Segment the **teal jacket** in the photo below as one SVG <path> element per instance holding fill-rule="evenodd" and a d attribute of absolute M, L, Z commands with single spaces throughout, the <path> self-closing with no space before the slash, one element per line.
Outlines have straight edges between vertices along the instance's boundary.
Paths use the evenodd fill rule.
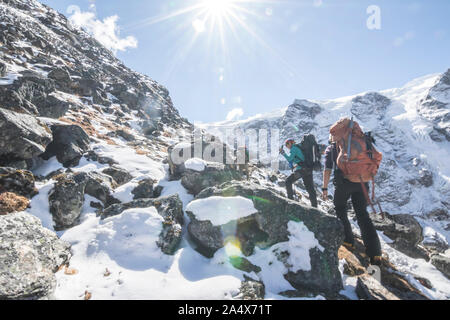
<path fill-rule="evenodd" d="M 290 150 L 290 154 L 288 155 L 285 153 L 283 153 L 283 155 L 289 163 L 293 164 L 292 163 L 297 165 L 296 169 L 294 170 L 299 170 L 301 169 L 301 165 L 300 167 L 299 163 L 305 161 L 304 156 L 300 148 L 295 145 L 294 144 Z"/>

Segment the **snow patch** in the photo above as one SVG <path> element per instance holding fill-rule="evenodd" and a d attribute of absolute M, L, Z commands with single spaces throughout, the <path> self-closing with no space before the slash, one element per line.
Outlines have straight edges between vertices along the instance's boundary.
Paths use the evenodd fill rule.
<path fill-rule="evenodd" d="M 188 159 L 184 164 L 187 169 L 189 169 L 200 172 L 204 171 L 206 166 L 206 161 L 202 160 L 204 159 L 196 158 L 190 158 L 192 159 Z"/>
<path fill-rule="evenodd" d="M 208 198 L 195 200 L 187 205 L 186 210 L 192 212 L 198 220 L 202 221 L 209 220 L 215 226 L 223 225 L 231 221 L 245 217 L 257 212 L 252 201 L 241 196 L 233 197 L 226 197 L 214 196 Z"/>

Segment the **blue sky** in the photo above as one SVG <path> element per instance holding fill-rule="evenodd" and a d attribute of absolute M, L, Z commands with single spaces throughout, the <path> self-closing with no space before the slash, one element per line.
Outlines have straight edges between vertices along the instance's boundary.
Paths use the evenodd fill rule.
<path fill-rule="evenodd" d="M 401 86 L 412 79 L 428 74 L 444 72 L 450 67 L 450 0 L 421 1 L 407 0 L 271 0 L 95 0 L 40 0 L 44 3 L 69 16 L 78 13 L 77 21 L 92 31 L 110 38 L 106 43 L 127 66 L 149 76 L 168 88 L 175 105 L 183 116 L 192 121 L 212 122 L 240 116 L 244 118 L 288 105 L 295 99 L 322 99 L 335 98 L 370 90 L 378 90 Z M 373 4 L 380 8 L 381 29 L 369 30 L 366 23 L 370 15 L 366 9 Z M 78 6 L 79 11 L 72 8 L 69 15 L 67 9 L 72 5 Z M 219 21 L 224 21 L 221 33 Z M 181 10 L 188 11 L 178 15 Z"/>

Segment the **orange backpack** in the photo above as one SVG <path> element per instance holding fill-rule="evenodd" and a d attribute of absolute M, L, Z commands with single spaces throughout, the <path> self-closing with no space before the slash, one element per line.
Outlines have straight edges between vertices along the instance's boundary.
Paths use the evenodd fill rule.
<path fill-rule="evenodd" d="M 345 178 L 353 182 L 368 182 L 373 180 L 376 175 L 382 159 L 382 154 L 376 150 L 372 143 L 371 138 L 362 131 L 358 123 L 349 118 L 343 118 L 334 124 L 330 129 L 330 133 L 334 142 L 336 142 L 338 149 L 337 165 L 342 172 Z"/>
<path fill-rule="evenodd" d="M 375 199 L 375 190 L 374 178 L 377 173 L 379 167 L 382 160 L 382 153 L 378 152 L 373 145 L 373 139 L 370 135 L 363 132 L 358 123 L 352 119 L 344 118 L 334 124 L 330 129 L 330 133 L 334 142 L 336 142 L 338 151 L 337 164 L 338 168 L 342 171 L 345 178 L 352 182 L 361 183 L 366 199 L 371 206 L 374 212 L 373 202 L 377 203 L 380 209 L 382 216 L 383 214 L 380 204 Z M 372 181 L 372 202 L 369 198 L 364 183 Z"/>

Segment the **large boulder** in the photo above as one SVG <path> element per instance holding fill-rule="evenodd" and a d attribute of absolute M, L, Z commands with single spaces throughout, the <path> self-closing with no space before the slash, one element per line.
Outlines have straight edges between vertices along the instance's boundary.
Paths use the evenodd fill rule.
<path fill-rule="evenodd" d="M 73 226 L 76 222 L 81 213 L 84 202 L 85 193 L 96 198 L 102 202 L 104 207 L 120 202 L 111 195 L 111 191 L 115 185 L 113 179 L 109 176 L 94 171 L 89 173 L 83 172 L 62 174 L 58 176 L 54 188 L 50 191 L 49 196 L 50 212 L 52 213 L 55 224 L 55 228 L 62 229 Z"/>
<path fill-rule="evenodd" d="M 43 228 L 39 219 L 27 213 L 21 212 L 19 213 L 14 213 L 4 216 L 0 216 L 0 300 L 5 299 L 28 299 L 51 298 L 56 285 L 56 280 L 54 274 L 60 266 L 67 263 L 70 257 L 70 245 L 57 237 L 56 234 L 45 228 Z"/>
<path fill-rule="evenodd" d="M 34 176 L 30 171 L 24 170 L 20 170 L 12 168 L 6 167 L 0 167 L 0 187 L 0 191 L 5 191 L 12 192 L 25 197 L 30 198 L 37 194 L 38 192 L 35 186 L 35 180 Z"/>
<path fill-rule="evenodd" d="M 72 104 L 60 98 L 52 93 L 44 97 L 40 97 L 36 99 L 35 104 L 40 116 L 45 117 L 57 119 L 65 115 L 67 111 L 71 108 Z"/>
<path fill-rule="evenodd" d="M 64 167 L 72 167 L 78 165 L 79 161 L 85 152 L 89 150 L 90 139 L 86 132 L 78 125 L 69 125 L 55 124 L 50 127 L 53 135 L 53 141 L 48 146 L 45 153 L 42 157 L 46 160 L 56 155 L 58 161 L 63 164 Z"/>
<path fill-rule="evenodd" d="M 197 196 L 195 200 L 208 198 L 213 196 L 226 197 L 234 197 L 238 196 L 249 199 L 253 202 L 256 213 L 229 222 L 222 225 L 213 225 L 209 220 L 202 220 L 196 216 L 194 212 L 186 211 L 191 219 L 187 229 L 192 240 L 198 245 L 199 251 L 207 257 L 211 257 L 217 250 L 225 245 L 228 238 L 238 238 L 243 255 L 252 256 L 255 247 L 266 249 L 276 244 L 288 241 L 289 237 L 288 223 L 291 221 L 302 222 L 307 229 L 312 232 L 323 250 L 316 247 L 309 251 L 311 270 L 288 271 L 284 276 L 293 287 L 305 294 L 324 294 L 328 296 L 336 296 L 342 288 L 342 282 L 340 273 L 338 269 L 339 262 L 337 252 L 343 241 L 343 232 L 341 223 L 334 217 L 312 208 L 303 206 L 282 196 L 271 190 L 249 182 L 232 182 L 205 189 Z M 282 252 L 278 258 L 283 263 L 287 262 L 290 255 Z"/>
<path fill-rule="evenodd" d="M 114 204 L 105 209 L 101 214 L 102 219 L 120 214 L 127 209 L 136 208 L 142 208 L 155 207 L 164 220 L 163 223 L 163 228 L 158 240 L 157 244 L 165 254 L 174 254 L 177 249 L 182 238 L 182 230 L 181 226 L 184 224 L 183 209 L 183 205 L 177 193 L 175 195 L 153 199 L 139 199 L 126 203 Z"/>
<path fill-rule="evenodd" d="M 206 163 L 205 168 L 201 171 L 186 169 L 183 175 L 181 180 L 181 184 L 187 189 L 190 194 L 196 195 L 204 189 L 234 180 L 242 180 L 243 178 L 242 174 L 236 170 L 219 163 Z"/>
<path fill-rule="evenodd" d="M 376 229 L 382 231 L 388 237 L 395 241 L 389 245 L 413 258 L 421 258 L 428 261 L 429 257 L 427 251 L 419 245 L 423 240 L 423 231 L 421 226 L 413 216 L 408 214 L 403 214 L 391 215 L 388 213 L 384 213 L 384 219 L 379 215 L 371 215 L 372 220 Z"/>
<path fill-rule="evenodd" d="M 120 203 L 120 201 L 116 199 L 111 195 L 111 190 L 117 187 L 114 181 L 110 176 L 97 172 L 93 171 L 88 173 L 82 173 L 85 177 L 85 193 L 99 200 L 103 203 L 104 207 L 107 207 L 115 203 Z"/>
<path fill-rule="evenodd" d="M 27 168 L 31 159 L 43 153 L 45 149 L 52 139 L 50 131 L 45 125 L 41 123 L 34 117 L 29 115 L 23 114 L 0 108 L 0 166 L 7 166 L 9 165 L 23 169 Z"/>
<path fill-rule="evenodd" d="M 73 175 L 65 175 L 56 182 L 54 187 L 49 194 L 49 201 L 50 211 L 53 216 L 53 218 L 55 225 L 55 229 L 64 229 L 73 226 L 77 221 L 81 213 L 84 202 L 84 195 L 86 183 L 84 174 L 75 174 Z"/>

